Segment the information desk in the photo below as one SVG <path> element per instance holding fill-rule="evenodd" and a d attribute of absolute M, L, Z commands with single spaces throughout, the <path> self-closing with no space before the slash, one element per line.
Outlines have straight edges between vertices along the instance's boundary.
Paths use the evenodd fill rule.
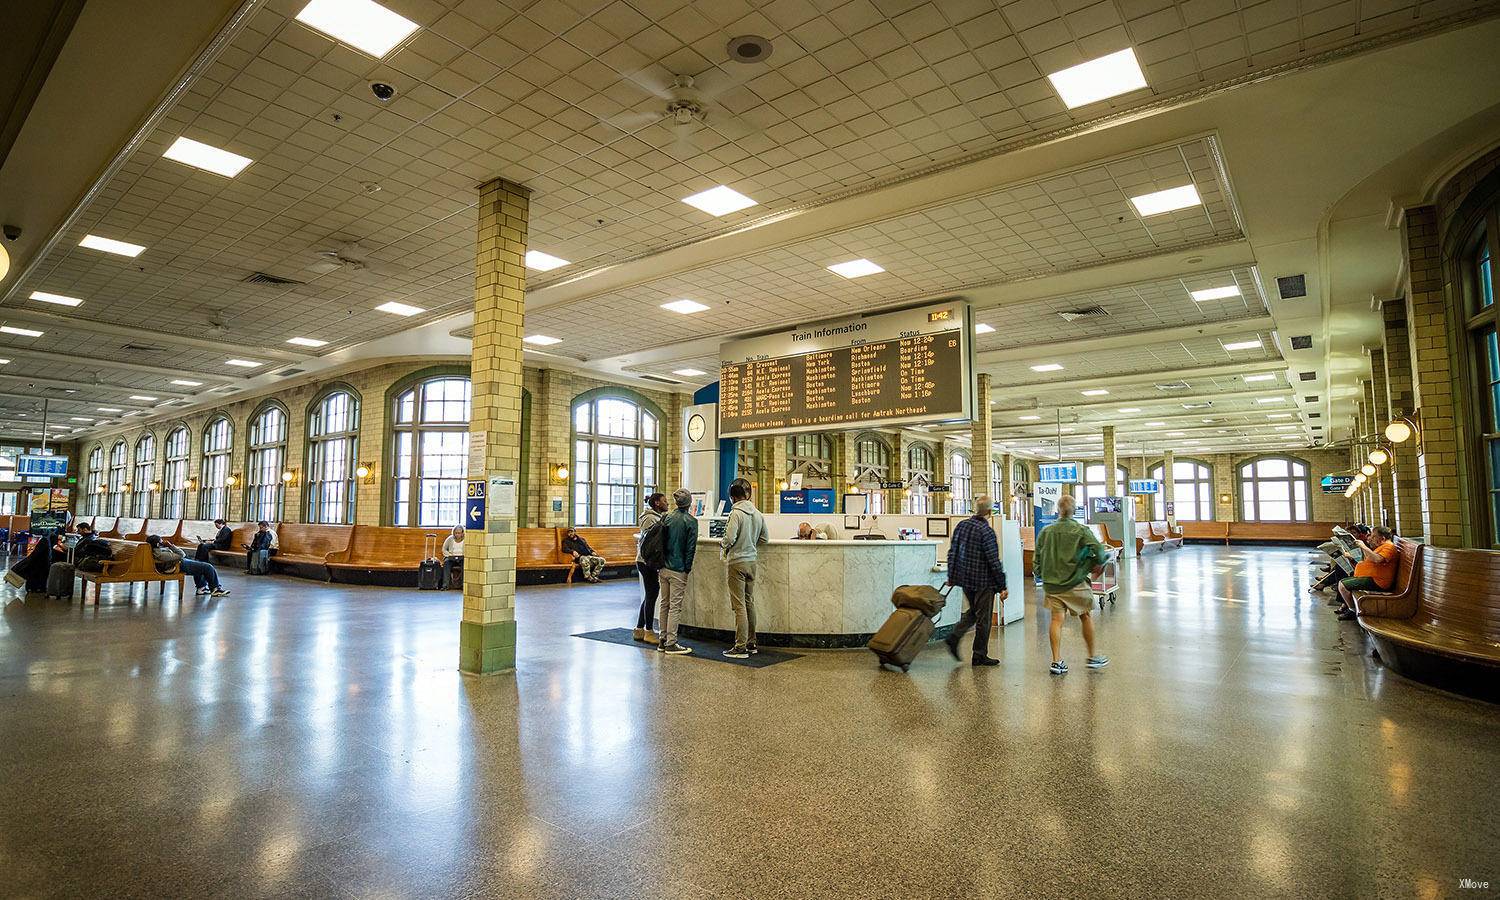
<path fill-rule="evenodd" d="M 766 646 L 819 647 L 862 647 L 893 611 L 889 598 L 898 585 L 927 583 L 941 588 L 946 574 L 935 570 L 938 543 L 931 541 L 774 540 L 761 547 L 754 591 L 759 641 Z M 717 541 L 700 538 L 682 616 L 683 634 L 727 641 L 733 637 L 735 623 L 729 599 L 726 572 Z M 955 589 L 937 622 L 940 637 L 957 621 L 963 608 L 962 592 Z"/>

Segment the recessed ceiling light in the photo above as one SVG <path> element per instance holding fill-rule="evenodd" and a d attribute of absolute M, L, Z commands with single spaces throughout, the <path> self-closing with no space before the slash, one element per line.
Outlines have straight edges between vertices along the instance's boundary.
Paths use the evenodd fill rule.
<path fill-rule="evenodd" d="M 117 413 L 123 410 L 119 408 L 105 407 L 98 407 L 97 410 L 98 411 L 110 413 Z"/>
<path fill-rule="evenodd" d="M 1018 417 L 1020 421 L 1038 421 L 1042 417 L 1035 415 L 1026 415 Z"/>
<path fill-rule="evenodd" d="M 1153 422 L 1148 422 L 1144 423 L 1144 427 L 1161 427 L 1165 425 L 1165 423 L 1160 421 Z"/>
<path fill-rule="evenodd" d="M 1277 425 L 1273 427 L 1277 430 L 1286 430 L 1295 429 L 1299 427 L 1299 426 L 1291 424 L 1286 424 L 1284 425 Z"/>
<path fill-rule="evenodd" d="M 1049 74 L 1048 79 L 1068 108 L 1074 108 L 1146 87 L 1147 82 L 1131 47 Z"/>
<path fill-rule="evenodd" d="M 418 28 L 417 24 L 371 0 L 312 0 L 296 15 L 296 19 L 329 36 L 378 58 L 383 58 Z"/>
<path fill-rule="evenodd" d="M 158 397 L 146 395 L 130 395 L 129 399 L 150 402 L 158 400 Z"/>
<path fill-rule="evenodd" d="M 202 382 L 183 379 L 173 379 L 170 383 L 174 385 L 192 387 L 202 386 Z"/>
<path fill-rule="evenodd" d="M 166 158 L 227 177 L 234 177 L 253 161 L 250 159 L 188 138 L 180 135 L 162 156 Z"/>
<path fill-rule="evenodd" d="M 1257 404 L 1272 404 L 1285 402 L 1285 398 L 1281 397 L 1265 397 L 1261 398 L 1257 398 Z"/>
<path fill-rule="evenodd" d="M 242 359 L 233 358 L 225 360 L 225 364 L 231 366 L 245 368 L 253 368 L 260 367 L 263 363 Z"/>
<path fill-rule="evenodd" d="M 537 250 L 528 250 L 525 255 L 525 267 L 541 271 L 548 271 L 571 264 L 569 261 Z"/>
<path fill-rule="evenodd" d="M 685 368 L 683 369 L 673 370 L 673 374 L 684 377 L 698 377 L 708 374 L 704 371 L 692 368 Z"/>
<path fill-rule="evenodd" d="M 867 259 L 861 258 L 828 266 L 828 269 L 845 278 L 851 279 L 884 272 L 884 268 Z"/>
<path fill-rule="evenodd" d="M 1054 364 L 1044 364 L 1031 366 L 1032 371 L 1039 372 L 1061 371 L 1064 367 L 1062 365 L 1053 363 Z"/>
<path fill-rule="evenodd" d="M 65 389 L 63 393 L 73 394 L 79 392 L 75 389 Z M 5 361 L 9 363 L 9 360 Z"/>
<path fill-rule="evenodd" d="M 1239 287 L 1235 285 L 1190 291 L 1191 296 L 1194 301 L 1201 302 L 1240 296 L 1241 292 Z"/>
<path fill-rule="evenodd" d="M 523 337 L 523 342 L 540 346 L 547 346 L 561 343 L 562 339 L 545 335 L 537 334 Z"/>
<path fill-rule="evenodd" d="M 1253 349 L 1260 349 L 1262 345 L 1261 339 L 1257 339 L 1239 342 L 1225 343 L 1221 344 L 1226 351 L 1233 351 Z"/>
<path fill-rule="evenodd" d="M 1176 187 L 1130 198 L 1130 202 L 1134 205 L 1138 214 L 1144 218 L 1168 212 L 1200 205 L 1201 199 L 1194 184 Z"/>
<path fill-rule="evenodd" d="M 700 312 L 709 309 L 707 305 L 688 299 L 681 299 L 662 304 L 660 307 L 671 311 L 683 314 L 690 314 Z"/>
<path fill-rule="evenodd" d="M 41 331 L 12 326 L 6 325 L 0 327 L 0 332 L 19 336 L 30 337 L 40 337 L 45 333 Z"/>
<path fill-rule="evenodd" d="M 995 329 L 991 326 L 985 323 L 979 323 L 974 326 L 974 332 L 977 334 L 986 334 L 994 332 Z"/>
<path fill-rule="evenodd" d="M 80 242 L 79 246 L 128 257 L 136 257 L 146 249 L 144 246 L 102 237 L 90 234 L 85 236 Z"/>
<path fill-rule="evenodd" d="M 392 301 L 377 306 L 376 310 L 401 316 L 408 317 L 416 315 L 425 311 L 425 309 L 418 307 L 398 302 Z"/>
<path fill-rule="evenodd" d="M 682 199 L 683 202 L 715 216 L 723 216 L 756 205 L 756 201 L 724 185 L 719 186 Z"/>
<path fill-rule="evenodd" d="M 1171 436 L 1176 437 L 1183 436 L 1185 432 L 1177 431 L 1165 433 L 1165 436 Z"/>
<path fill-rule="evenodd" d="M 1106 389 L 1091 389 L 1080 392 L 1085 396 L 1101 396 L 1108 395 L 1109 391 Z"/>
<path fill-rule="evenodd" d="M 92 417 L 81 417 L 75 416 L 70 418 L 71 421 L 82 422 L 92 422 L 96 420 Z"/>
<path fill-rule="evenodd" d="M 1276 419 L 1281 419 L 1292 418 L 1293 414 L 1289 413 L 1270 413 L 1267 418 Z"/>
<path fill-rule="evenodd" d="M 74 307 L 81 305 L 84 301 L 81 299 L 58 294 L 41 291 L 35 291 L 30 294 L 30 299 L 53 304 Z"/>
<path fill-rule="evenodd" d="M 1274 374 L 1259 374 L 1255 375 L 1247 375 L 1243 376 L 1244 381 L 1253 383 L 1254 382 L 1261 382 L 1275 380 L 1277 376 Z"/>
<path fill-rule="evenodd" d="M 1119 411 L 1121 413 L 1132 413 L 1141 412 L 1140 408 L 1129 407 L 1127 408 L 1120 408 Z"/>
<path fill-rule="evenodd" d="M 315 348 L 327 345 L 329 341 L 303 337 L 294 337 L 286 341 L 286 343 L 299 346 Z"/>

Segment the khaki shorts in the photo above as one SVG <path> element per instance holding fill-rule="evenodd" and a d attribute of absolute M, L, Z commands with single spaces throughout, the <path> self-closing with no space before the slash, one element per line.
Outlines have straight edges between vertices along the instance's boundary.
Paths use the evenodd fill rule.
<path fill-rule="evenodd" d="M 1047 592 L 1044 596 L 1045 607 L 1054 612 L 1068 613 L 1080 617 L 1091 612 L 1094 605 L 1094 597 L 1090 583 L 1086 580 L 1070 589 L 1058 592 Z"/>

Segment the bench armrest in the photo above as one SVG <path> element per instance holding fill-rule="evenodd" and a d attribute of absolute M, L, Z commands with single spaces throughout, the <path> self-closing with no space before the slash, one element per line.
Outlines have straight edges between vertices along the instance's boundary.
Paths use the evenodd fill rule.
<path fill-rule="evenodd" d="M 1414 578 L 1406 591 L 1391 593 L 1359 591 L 1353 592 L 1353 601 L 1358 615 L 1381 618 L 1406 619 L 1413 617 L 1417 612 L 1418 600 L 1416 590 L 1418 580 Z"/>

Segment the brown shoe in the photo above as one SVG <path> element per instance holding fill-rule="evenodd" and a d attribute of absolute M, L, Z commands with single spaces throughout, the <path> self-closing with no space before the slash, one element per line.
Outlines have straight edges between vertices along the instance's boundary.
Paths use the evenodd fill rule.
<path fill-rule="evenodd" d="M 633 631 L 633 640 L 640 642 L 646 642 L 647 629 L 637 627 Z"/>

